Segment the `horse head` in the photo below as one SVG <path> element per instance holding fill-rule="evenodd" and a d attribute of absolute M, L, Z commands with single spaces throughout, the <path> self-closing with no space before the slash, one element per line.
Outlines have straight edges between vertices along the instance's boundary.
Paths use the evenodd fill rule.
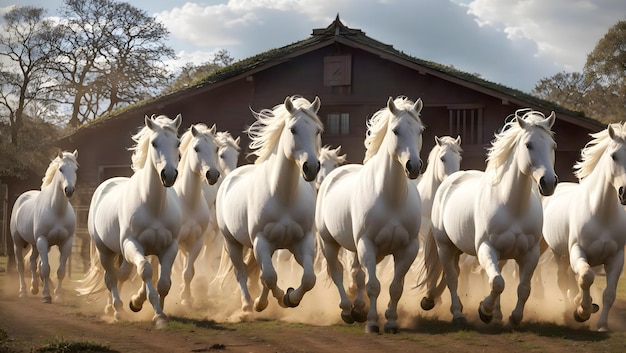
<path fill-rule="evenodd" d="M 62 188 L 65 195 L 68 198 L 72 197 L 75 190 L 75 186 L 77 177 L 77 171 L 78 167 L 77 158 L 78 153 L 76 149 L 73 153 L 68 152 L 64 152 L 60 153 L 58 157 L 60 160 L 59 165 L 57 169 L 57 173 L 60 173 L 62 182 Z"/>
<path fill-rule="evenodd" d="M 193 171 L 205 177 L 209 185 L 213 185 L 218 181 L 220 174 L 218 160 L 218 151 L 221 146 L 215 137 L 216 127 L 214 124 L 210 129 L 203 124 L 198 124 L 190 126 L 190 131 L 192 139 L 186 149 L 189 152 L 193 151 L 187 158 L 191 158 L 189 162 Z"/>
<path fill-rule="evenodd" d="M 218 151 L 218 162 L 220 170 L 224 175 L 228 174 L 237 167 L 240 151 L 240 139 L 239 135 L 235 140 L 228 132 L 218 132 L 216 136 L 220 143 L 220 147 Z"/>
<path fill-rule="evenodd" d="M 422 165 L 420 154 L 422 146 L 422 134 L 424 127 L 420 119 L 419 115 L 423 107 L 422 99 L 418 99 L 415 103 L 403 109 L 398 107 L 396 102 L 401 102 L 400 97 L 395 101 L 390 96 L 387 103 L 387 108 L 396 117 L 389 121 L 387 128 L 387 135 L 384 140 L 387 141 L 388 154 L 397 156 L 396 158 L 404 168 L 407 175 L 410 179 L 414 179 L 419 176 Z"/>
<path fill-rule="evenodd" d="M 321 149 L 320 156 L 320 169 L 315 180 L 316 188 L 319 188 L 321 184 L 325 178 L 331 171 L 335 169 L 346 161 L 346 154 L 340 155 L 341 146 L 339 146 L 335 149 L 331 149 L 329 146 L 325 146 Z"/>
<path fill-rule="evenodd" d="M 617 191 L 619 200 L 622 205 L 626 205 L 626 137 L 622 129 L 624 125 L 618 124 L 610 124 L 607 129 L 608 131 L 608 135 L 611 139 L 613 143 L 610 149 L 608 149 L 610 158 L 610 174 L 612 179 L 611 182 Z"/>
<path fill-rule="evenodd" d="M 434 172 L 434 176 L 437 180 L 442 181 L 448 176 L 455 172 L 460 170 L 460 164 L 462 160 L 461 151 L 462 153 L 461 142 L 461 137 L 458 135 L 456 139 L 449 136 L 445 136 L 441 137 L 435 136 L 435 148 L 430 152 L 435 154 L 429 157 L 429 165 L 433 164 L 435 168 Z"/>
<path fill-rule="evenodd" d="M 307 106 L 304 98 L 298 98 L 286 97 L 284 104 L 285 108 L 290 115 L 283 129 L 282 141 L 285 155 L 296 162 L 303 176 L 306 181 L 311 181 L 315 179 L 320 169 L 320 164 L 318 157 L 320 152 L 322 127 L 317 113 L 320 107 L 320 100 L 317 96 L 314 101 Z"/>
<path fill-rule="evenodd" d="M 151 132 L 149 139 L 149 157 L 153 166 L 158 173 L 162 182 L 165 187 L 171 187 L 174 183 L 178 175 L 177 167 L 179 158 L 179 148 L 180 142 L 177 133 L 179 127 L 182 121 L 182 117 L 179 113 L 173 121 L 165 116 L 153 117 L 145 116 L 145 125 Z"/>
<path fill-rule="evenodd" d="M 523 130 L 521 137 L 518 143 L 517 164 L 518 168 L 526 175 L 531 175 L 539 188 L 539 192 L 544 196 L 549 196 L 553 194 L 558 183 L 558 178 L 554 170 L 555 152 L 556 144 L 552 136 L 551 129 L 555 121 L 555 113 L 553 112 L 546 118 L 535 112 L 530 112 L 524 115 L 529 117 L 525 118 L 516 115 L 516 121 Z"/>

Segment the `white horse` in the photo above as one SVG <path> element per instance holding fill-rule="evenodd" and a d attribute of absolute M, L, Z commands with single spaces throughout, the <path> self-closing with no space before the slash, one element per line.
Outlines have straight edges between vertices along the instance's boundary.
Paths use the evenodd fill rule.
<path fill-rule="evenodd" d="M 254 303 L 254 310 L 263 311 L 268 306 L 268 295 L 270 290 L 281 307 L 296 307 L 306 293 L 313 288 L 316 280 L 313 265 L 315 254 L 315 243 L 313 233 L 313 226 L 315 207 L 315 192 L 308 182 L 314 180 L 320 168 L 318 157 L 320 151 L 322 124 L 317 115 L 321 102 L 317 96 L 312 103 L 301 97 L 287 97 L 283 104 L 255 113 L 257 120 L 248 130 L 251 141 L 250 146 L 257 158 L 255 164 L 240 166 L 225 177 L 218 191 L 216 203 L 217 220 L 225 241 L 225 245 L 241 289 L 243 315 L 251 311 L 251 300 L 247 285 L 248 273 L 244 259 L 244 248 L 252 250 L 261 272 L 262 291 Z M 272 263 L 272 254 L 280 248 L 288 249 L 303 268 L 301 283 L 297 289 L 289 288 L 286 293 L 277 285 L 277 274 Z M 227 255 L 223 253 L 218 278 L 226 271 L 224 259 Z"/>
<path fill-rule="evenodd" d="M 210 214 L 210 221 L 204 236 L 203 258 L 208 267 L 212 270 L 212 273 L 216 273 L 219 266 L 220 256 L 223 245 L 223 236 L 219 233 L 219 229 L 216 218 L 215 204 L 218 190 L 224 178 L 237 167 L 240 153 L 240 137 L 234 138 L 228 131 L 217 132 L 215 136 L 219 144 L 218 155 L 218 168 L 222 177 L 215 183 L 211 185 L 204 183 L 202 185 L 202 193 L 209 208 Z"/>
<path fill-rule="evenodd" d="M 433 199 L 436 191 L 446 177 L 459 170 L 462 158 L 461 137 L 454 138 L 449 136 L 439 137 L 435 136 L 435 144 L 429 154 L 427 162 L 427 166 L 423 174 L 413 181 L 417 188 L 422 201 L 421 214 L 422 220 L 420 230 L 421 239 L 430 231 L 431 223 L 431 216 Z"/>
<path fill-rule="evenodd" d="M 598 311 L 598 306 L 592 303 L 590 288 L 594 281 L 594 272 L 591 267 L 603 265 L 606 275 L 606 286 L 602 300 L 602 311 L 597 324 L 600 332 L 608 331 L 608 315 L 616 296 L 616 289 L 624 264 L 624 247 L 626 240 L 626 213 L 622 205 L 626 205 L 626 126 L 622 124 L 610 124 L 606 130 L 590 135 L 594 138 L 582 150 L 582 158 L 575 166 L 575 171 L 580 183 L 560 183 L 552 197 L 543 199 L 544 213 L 543 235 L 558 262 L 558 283 L 567 301 L 569 267 L 573 271 L 579 292 L 573 301 L 576 306 L 573 317 L 580 322 L 588 320 L 593 312 Z"/>
<path fill-rule="evenodd" d="M 179 114 L 174 120 L 162 115 L 155 118 L 145 117 L 145 126 L 132 138 L 137 144 L 133 147 L 132 166 L 134 173 L 130 178 L 117 177 L 106 180 L 98 186 L 92 197 L 88 217 L 88 229 L 97 250 L 97 256 L 92 255 L 91 267 L 83 281 L 85 285 L 77 288 L 79 294 L 87 295 L 101 290 L 102 276 L 101 265 L 104 269 L 104 282 L 111 295 L 110 304 L 105 309 L 106 313 L 112 311 L 116 320 L 123 317 L 123 303 L 118 292 L 118 280 L 126 280 L 132 264 L 136 267 L 138 275 L 144 282 L 138 292 L 132 296 L 129 305 L 132 311 L 138 312 L 147 298 L 156 312 L 152 321 L 158 329 L 167 325 L 168 320 L 163 311 L 164 300 L 171 287 L 171 269 L 178 250 L 178 238 L 181 228 L 182 217 L 177 195 L 172 187 L 178 177 L 179 146 L 178 129 L 182 120 Z M 160 265 L 160 271 L 156 290 L 152 280 L 155 270 L 147 259 L 147 255 L 157 255 Z M 116 263 L 117 256 L 122 256 L 122 263 L 119 269 Z"/>
<path fill-rule="evenodd" d="M 26 297 L 26 285 L 24 277 L 24 262 L 23 249 L 31 244 L 30 267 L 32 277 L 30 292 L 34 295 L 38 293 L 38 272 L 40 272 L 43 284 L 42 297 L 44 303 L 51 303 L 52 299 L 50 293 L 50 268 L 48 253 L 51 246 L 58 246 L 60 253 L 60 260 L 57 272 L 58 285 L 54 290 L 55 300 L 60 300 L 62 296 L 62 282 L 65 276 L 67 260 L 71 253 L 76 222 L 75 213 L 72 206 L 68 200 L 75 192 L 76 175 L 78 167 L 77 158 L 78 152 L 63 152 L 50 163 L 42 181 L 41 190 L 33 190 L 25 192 L 18 197 L 12 210 L 10 222 L 10 230 L 14 246 L 14 251 L 20 284 L 19 297 Z M 37 270 L 37 258 L 41 257 L 41 269 Z"/>
<path fill-rule="evenodd" d="M 191 126 L 181 137 L 180 153 L 181 157 L 178 166 L 180 173 L 173 187 L 178 197 L 181 211 L 184 216 L 182 222 L 178 241 L 181 258 L 185 260 L 182 290 L 180 296 L 182 305 L 191 305 L 194 301 L 191 292 L 191 282 L 195 274 L 195 262 L 204 245 L 205 232 L 208 228 L 211 216 L 209 206 L 203 196 L 202 185 L 215 185 L 220 176 L 218 164 L 218 151 L 221 146 L 215 135 L 215 124 L 209 129 L 205 124 L 197 124 Z"/>
<path fill-rule="evenodd" d="M 538 262 L 543 220 L 541 202 L 534 190 L 537 186 L 544 197 L 553 193 L 558 181 L 554 169 L 555 141 L 550 130 L 555 120 L 554 111 L 547 119 L 542 113 L 525 109 L 516 111 L 515 116 L 495 138 L 489 151 L 485 171 L 458 171 L 444 180 L 435 194 L 432 213 L 433 232 L 427 238 L 424 245 L 425 263 L 425 273 L 421 273 L 420 286 L 426 285 L 427 292 L 421 303 L 423 310 L 431 310 L 443 290 L 444 279 L 451 294 L 451 311 L 454 323 L 464 324 L 466 320 L 457 291 L 460 253 L 475 255 L 488 277 L 492 292 L 480 303 L 478 311 L 482 321 L 488 323 L 499 309 L 499 299 L 505 285 L 498 262 L 507 259 L 515 259 L 519 266 L 518 301 L 508 321 L 515 327 L 522 321 L 524 307 L 530 293 L 531 279 Z M 442 283 L 437 283 L 443 269 Z"/>
<path fill-rule="evenodd" d="M 384 325 L 384 332 L 398 332 L 397 305 L 403 290 L 404 277 L 415 259 L 419 248 L 418 235 L 421 219 L 414 214 L 420 213 L 421 202 L 417 190 L 406 178 L 414 179 L 418 177 L 422 164 L 419 154 L 422 146 L 422 133 L 424 128 L 419 115 L 423 105 L 420 99 L 414 103 L 405 97 L 399 97 L 394 100 L 390 97 L 385 108 L 379 110 L 368 122 L 368 135 L 365 140 L 366 152 L 363 165 L 355 164 L 344 165 L 334 170 L 324 179 L 319 190 L 316 208 L 316 226 L 321 238 L 322 250 L 328 265 L 328 271 L 339 292 L 341 316 L 346 323 L 364 322 L 365 304 L 362 291 L 366 288 L 370 305 L 367 317 L 366 332 L 379 332 L 377 301 L 380 291 L 380 283 L 376 276 L 376 265 L 388 254 L 394 255 L 394 277 L 389 287 L 390 299 L 385 315 L 387 321 Z M 343 281 L 343 267 L 338 258 L 341 247 L 355 253 L 351 272 L 358 289 L 357 296 L 353 304 L 345 291 Z M 362 265 L 366 269 L 368 278 L 367 285 Z"/>

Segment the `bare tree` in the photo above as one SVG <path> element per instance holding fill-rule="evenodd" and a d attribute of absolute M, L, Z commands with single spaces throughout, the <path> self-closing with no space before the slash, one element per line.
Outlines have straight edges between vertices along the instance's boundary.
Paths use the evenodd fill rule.
<path fill-rule="evenodd" d="M 164 94 L 168 94 L 193 85 L 199 83 L 204 79 L 222 68 L 228 66 L 234 62 L 234 58 L 230 54 L 228 50 L 222 49 L 216 53 L 210 61 L 199 65 L 195 65 L 192 63 L 188 63 L 182 67 L 180 71 L 172 81 L 162 92 Z"/>
<path fill-rule="evenodd" d="M 70 126 L 78 126 L 104 113 L 109 112 L 126 104 L 134 103 L 154 94 L 167 83 L 168 74 L 164 61 L 175 57 L 174 51 L 164 43 L 169 33 L 165 27 L 143 11 L 127 3 L 110 0 L 66 0 L 61 12 L 64 19 L 58 28 L 64 39 L 58 42 L 55 69 L 59 82 L 60 103 L 71 105 Z"/>
<path fill-rule="evenodd" d="M 0 32 L 0 117 L 7 120 L 10 130 L 11 144 L 16 148 L 19 144 L 19 132 L 24 127 L 25 114 L 30 106 L 30 112 L 40 113 L 36 110 L 45 104 L 45 93 L 49 90 L 47 70 L 50 60 L 50 41 L 56 40 L 52 35 L 54 25 L 48 20 L 44 19 L 44 9 L 27 6 L 14 8 L 4 15 L 5 24 Z"/>

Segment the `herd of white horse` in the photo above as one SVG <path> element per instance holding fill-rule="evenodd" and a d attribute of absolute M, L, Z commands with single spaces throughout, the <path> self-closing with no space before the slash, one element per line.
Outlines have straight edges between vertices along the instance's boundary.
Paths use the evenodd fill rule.
<path fill-rule="evenodd" d="M 490 292 L 478 305 L 479 318 L 486 323 L 500 316 L 500 297 L 505 285 L 501 270 L 507 260 L 515 260 L 518 267 L 517 302 L 508 322 L 514 327 L 520 324 L 542 250 L 550 249 L 558 263 L 558 284 L 574 312 L 573 317 L 582 323 L 601 308 L 592 301 L 590 290 L 598 266 L 602 265 L 607 277 L 597 330 L 608 331 L 608 313 L 615 300 L 617 283 L 623 269 L 626 234 L 626 126 L 614 123 L 591 137 L 574 168 L 579 183 L 559 183 L 554 170 L 556 144 L 553 137 L 554 111 L 547 117 L 537 111 L 522 109 L 513 114 L 489 147 L 485 171 L 460 170 L 462 149 L 460 137 L 436 137 L 424 171 L 420 156 L 424 126 L 421 118 L 422 100 L 412 101 L 405 97 L 392 98 L 368 120 L 363 164 L 346 164 L 339 148 L 321 147 L 322 122 L 317 115 L 321 102 L 293 95 L 273 108 L 254 112 L 256 120 L 247 130 L 256 163 L 237 166 L 240 139 L 202 124 L 194 124 L 179 138 L 177 133 L 183 118 L 151 117 L 133 138 L 132 177 L 114 177 L 98 185 L 89 206 L 88 229 L 92 242 L 91 267 L 76 290 L 83 296 L 109 290 L 106 312 L 121 320 L 126 316 L 119 288 L 135 271 L 142 284 L 129 301 L 131 311 L 139 311 L 147 299 L 154 310 L 153 322 L 158 328 L 168 325 L 163 303 L 170 290 L 176 257 L 182 264 L 181 304 L 192 306 L 194 299 L 190 288 L 195 274 L 194 264 L 201 252 L 210 252 L 216 260 L 215 279 L 222 279 L 233 271 L 240 288 L 243 314 L 266 309 L 270 293 L 281 308 L 296 307 L 315 285 L 320 266 L 324 267 L 339 291 L 341 317 L 346 323 L 365 322 L 365 332 L 379 332 L 378 299 L 381 289 L 376 267 L 390 254 L 394 262 L 383 331 L 398 332 L 398 305 L 410 267 L 417 267 L 417 286 L 426 292 L 420 307 L 431 310 L 447 287 L 450 293 L 452 321 L 461 325 L 466 322 L 457 288 L 462 256 L 474 258 L 488 278 Z M 21 194 L 12 210 L 10 225 L 19 276 L 19 296 L 26 296 L 23 250 L 30 247 L 31 293 L 37 295 L 42 280 L 43 302 L 52 302 L 48 250 L 56 245 L 61 253 L 54 296 L 61 297 L 67 259 L 70 254 L 77 219 L 68 199 L 75 190 L 78 152 L 62 152 L 49 166 L 40 189 Z M 298 288 L 280 288 L 274 253 L 287 253 L 303 270 Z M 260 283 L 260 294 L 253 300 L 247 283 Z M 348 291 L 344 286 L 344 273 L 350 276 Z"/>

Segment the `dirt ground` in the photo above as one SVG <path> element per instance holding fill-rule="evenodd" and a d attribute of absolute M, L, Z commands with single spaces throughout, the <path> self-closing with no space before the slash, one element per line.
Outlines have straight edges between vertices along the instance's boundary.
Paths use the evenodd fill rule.
<path fill-rule="evenodd" d="M 264 313 L 255 313 L 251 320 L 242 322 L 239 317 L 240 302 L 238 289 L 233 284 L 215 288 L 199 274 L 194 291 L 196 301 L 191 309 L 178 304 L 178 284 L 174 283 L 164 309 L 171 319 L 168 328 L 159 331 L 151 325 L 152 309 L 147 302 L 139 313 L 130 313 L 130 321 L 114 322 L 103 313 L 104 297 L 90 303 L 83 297 L 76 297 L 72 289 L 76 282 L 67 281 L 64 285 L 67 298 L 62 302 L 42 303 L 41 294 L 20 299 L 17 295 L 17 278 L 1 275 L 0 280 L 0 327 L 9 337 L 0 344 L 0 352 L 31 352 L 54 339 L 69 341 L 91 341 L 107 346 L 116 351 L 141 353 L 146 352 L 327 352 L 453 352 L 461 350 L 465 352 L 626 352 L 626 301 L 617 301 L 611 313 L 610 324 L 613 332 L 606 334 L 596 334 L 594 318 L 583 325 L 572 325 L 563 321 L 562 306 L 553 288 L 547 288 L 543 300 L 533 297 L 529 300 L 523 324 L 519 329 L 513 330 L 499 323 L 482 324 L 476 316 L 477 300 L 471 297 L 472 289 L 465 294 L 464 306 L 471 325 L 463 329 L 451 325 L 446 292 L 442 303 L 432 312 L 426 313 L 419 308 L 420 295 L 408 284 L 400 304 L 401 333 L 396 334 L 364 334 L 364 324 L 345 325 L 339 318 L 338 295 L 334 286 L 322 277 L 297 309 L 282 309 L 273 301 Z M 504 294 L 502 304 L 505 318 L 509 316 L 515 291 L 515 281 L 510 280 Z M 385 312 L 387 288 L 384 284 L 379 304 L 380 313 Z M 127 306 L 131 286 L 137 287 L 132 282 L 123 297 Z M 598 292 L 593 295 L 597 300 L 602 297 Z M 485 292 L 485 287 L 473 292 Z M 381 329 L 385 317 L 381 314 Z M 481 283 L 478 278 L 470 283 Z"/>

